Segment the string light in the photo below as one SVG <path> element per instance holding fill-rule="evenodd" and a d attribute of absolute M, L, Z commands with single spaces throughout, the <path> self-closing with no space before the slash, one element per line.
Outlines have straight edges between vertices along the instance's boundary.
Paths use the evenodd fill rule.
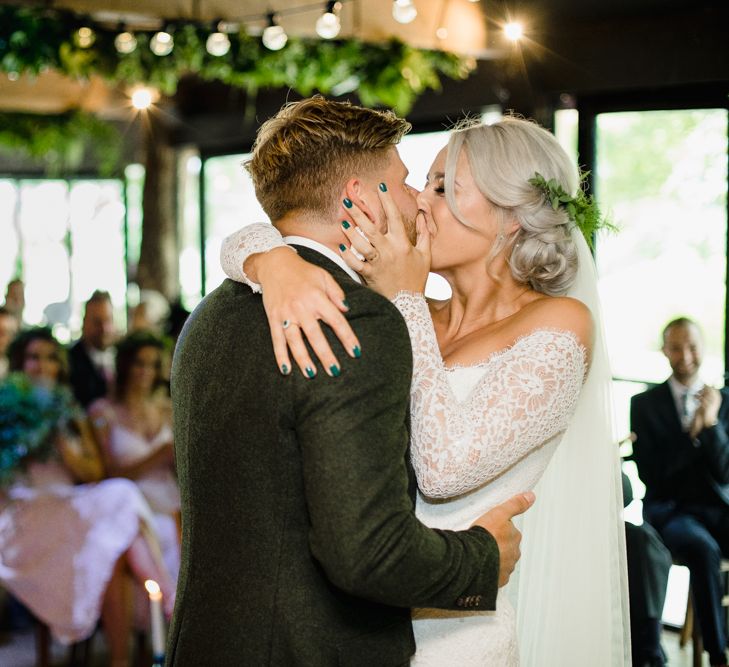
<path fill-rule="evenodd" d="M 262 36 L 262 42 L 264 46 L 270 50 L 275 51 L 282 49 L 287 44 L 288 37 L 283 27 L 277 24 L 275 15 L 272 13 L 268 15 L 268 25 L 264 30 Z"/>
<path fill-rule="evenodd" d="M 131 103 L 134 108 L 141 111 L 149 108 L 152 104 L 154 100 L 154 93 L 150 88 L 144 87 L 138 87 L 131 92 Z"/>
<path fill-rule="evenodd" d="M 81 48 L 88 48 L 92 46 L 96 39 L 96 35 L 93 29 L 84 25 L 76 31 L 74 38 L 76 44 Z"/>
<path fill-rule="evenodd" d="M 174 48 L 174 40 L 172 34 L 164 30 L 156 32 L 150 41 L 150 48 L 155 55 L 160 56 L 165 56 L 170 54 Z"/>
<path fill-rule="evenodd" d="M 416 17 L 418 12 L 412 0 L 394 0 L 392 10 L 393 19 L 402 24 L 407 24 L 412 22 Z"/>
<path fill-rule="evenodd" d="M 319 18 L 316 23 L 316 31 L 319 36 L 324 39 L 334 39 L 339 33 L 341 29 L 341 23 L 337 13 L 341 7 L 341 3 L 331 1 L 327 3 L 325 11 Z"/>
<path fill-rule="evenodd" d="M 522 38 L 523 34 L 523 26 L 520 22 L 514 21 L 510 21 L 504 25 L 503 31 L 508 40 L 515 42 L 518 41 Z"/>
<path fill-rule="evenodd" d="M 221 57 L 227 54 L 231 47 L 231 43 L 225 31 L 221 30 L 221 26 L 224 22 L 220 19 L 214 22 L 214 31 L 208 37 L 206 43 L 206 49 L 210 55 L 217 57 Z"/>
<path fill-rule="evenodd" d="M 126 30 L 125 26 L 123 24 L 119 26 L 120 33 L 115 37 L 114 42 L 115 47 L 118 53 L 125 55 L 130 54 L 136 50 L 137 44 L 137 40 L 134 34 Z"/>

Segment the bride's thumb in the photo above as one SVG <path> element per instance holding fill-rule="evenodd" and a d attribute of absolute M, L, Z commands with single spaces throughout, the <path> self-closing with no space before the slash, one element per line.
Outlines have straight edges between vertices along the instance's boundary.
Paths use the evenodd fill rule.
<path fill-rule="evenodd" d="M 421 212 L 416 217 L 416 248 L 419 252 L 428 256 L 430 255 L 431 247 L 431 236 L 426 223 L 424 215 Z"/>

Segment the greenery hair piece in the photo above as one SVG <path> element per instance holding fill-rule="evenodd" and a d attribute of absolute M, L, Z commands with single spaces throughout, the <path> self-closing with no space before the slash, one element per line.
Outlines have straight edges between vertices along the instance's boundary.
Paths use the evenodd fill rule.
<path fill-rule="evenodd" d="M 535 176 L 527 181 L 532 185 L 540 190 L 551 205 L 554 211 L 561 207 L 567 212 L 569 218 L 581 231 L 590 249 L 594 251 L 594 236 L 598 230 L 605 229 L 611 231 L 617 231 L 616 227 L 606 218 L 602 216 L 598 205 L 593 196 L 586 194 L 583 188 L 583 184 L 590 172 L 580 172 L 580 184 L 574 197 L 567 193 L 555 179 L 546 180 L 540 173 L 535 172 Z"/>

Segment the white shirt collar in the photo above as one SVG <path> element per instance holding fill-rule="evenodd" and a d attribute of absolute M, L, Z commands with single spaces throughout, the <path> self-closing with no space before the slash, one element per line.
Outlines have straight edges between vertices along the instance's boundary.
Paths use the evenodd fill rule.
<path fill-rule="evenodd" d="M 677 380 L 674 375 L 671 375 L 667 382 L 675 399 L 679 399 L 688 391 L 689 395 L 694 395 L 702 389 L 705 383 L 699 378 L 690 386 L 686 386 Z"/>
<path fill-rule="evenodd" d="M 306 237 L 292 235 L 283 237 L 283 241 L 289 245 L 299 245 L 313 250 L 323 255 L 339 266 L 343 270 L 355 281 L 362 284 L 362 278 L 350 267 L 346 263 L 342 258 L 329 248 L 322 243 Z"/>

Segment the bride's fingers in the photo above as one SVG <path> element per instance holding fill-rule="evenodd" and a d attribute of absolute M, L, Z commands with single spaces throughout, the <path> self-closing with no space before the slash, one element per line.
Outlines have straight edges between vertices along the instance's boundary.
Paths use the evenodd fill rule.
<path fill-rule="evenodd" d="M 350 247 L 340 243 L 339 248 L 340 253 L 346 264 L 356 272 L 366 278 L 368 277 L 371 271 L 371 267 L 354 253 L 358 252 Z"/>
<path fill-rule="evenodd" d="M 275 359 L 280 372 L 284 375 L 289 375 L 292 369 L 292 367 L 288 352 L 288 344 L 284 332 L 281 321 L 275 321 L 269 316 L 269 324 L 271 335 Z"/>
<path fill-rule="evenodd" d="M 401 241 L 408 241 L 407 235 L 401 214 L 393 200 L 384 182 L 379 184 L 377 192 L 386 215 L 388 234 Z"/>
<path fill-rule="evenodd" d="M 345 207 L 346 211 L 351 217 L 356 224 L 372 242 L 376 245 L 377 238 L 380 234 L 376 224 L 353 202 L 348 199 L 345 202 Z"/>
<path fill-rule="evenodd" d="M 303 339 L 301 324 L 297 322 L 291 322 L 286 326 L 286 321 L 282 324 L 286 327 L 284 333 L 287 343 L 295 362 L 304 376 L 310 379 L 316 377 L 316 367 L 311 358 Z"/>
<path fill-rule="evenodd" d="M 342 222 L 342 230 L 350 242 L 351 247 L 367 260 L 371 260 L 377 256 L 377 250 L 375 246 L 360 229 L 360 228 L 351 224 L 346 220 Z"/>

